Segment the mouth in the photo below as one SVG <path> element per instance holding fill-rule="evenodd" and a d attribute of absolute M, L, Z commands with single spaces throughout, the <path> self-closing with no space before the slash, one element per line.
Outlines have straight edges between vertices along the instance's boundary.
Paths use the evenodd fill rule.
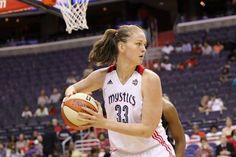
<path fill-rule="evenodd" d="M 144 58 L 144 55 L 141 55 L 138 57 L 143 58 Z"/>

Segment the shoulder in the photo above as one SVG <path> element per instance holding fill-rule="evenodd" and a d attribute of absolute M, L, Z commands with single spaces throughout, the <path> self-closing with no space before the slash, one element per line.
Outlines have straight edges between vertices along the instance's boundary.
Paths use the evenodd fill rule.
<path fill-rule="evenodd" d="M 162 99 L 163 107 L 163 112 L 166 111 L 171 111 L 175 109 L 174 105 L 168 100 L 167 99 L 163 97 Z"/>
<path fill-rule="evenodd" d="M 168 100 L 164 98 L 162 98 L 163 108 L 163 113 L 164 115 L 167 119 L 172 118 L 176 118 L 177 112 L 177 111 L 173 104 Z"/>
<path fill-rule="evenodd" d="M 90 77 L 94 77 L 98 79 L 99 78 L 104 78 L 107 73 L 108 73 L 109 67 L 104 67 L 106 68 L 101 68 L 94 71 L 90 74 Z"/>
<path fill-rule="evenodd" d="M 145 69 L 143 73 L 143 80 L 149 82 L 147 81 L 154 82 L 160 82 L 160 77 L 154 72 L 148 69 Z"/>

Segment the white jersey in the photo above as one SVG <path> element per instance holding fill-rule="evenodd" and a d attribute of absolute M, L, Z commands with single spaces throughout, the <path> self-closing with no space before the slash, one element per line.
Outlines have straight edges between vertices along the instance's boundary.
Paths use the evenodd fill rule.
<path fill-rule="evenodd" d="M 143 74 L 144 69 L 140 64 L 136 69 L 136 70 L 124 85 L 121 83 L 118 77 L 115 66 L 110 66 L 106 75 L 103 87 L 103 94 L 106 112 L 107 114 L 107 118 L 116 121 L 126 123 L 141 123 L 142 115 L 143 100 L 141 90 L 142 72 Z M 155 147 L 162 147 L 165 152 L 166 150 L 169 157 L 174 156 L 174 151 L 170 143 L 168 142 L 166 134 L 161 122 L 160 122 L 154 133 L 153 133 L 152 137 L 148 138 L 139 137 L 135 136 L 131 136 L 123 134 L 108 130 L 109 138 L 111 146 L 111 150 L 116 151 L 127 153 L 140 153 L 148 150 Z"/>

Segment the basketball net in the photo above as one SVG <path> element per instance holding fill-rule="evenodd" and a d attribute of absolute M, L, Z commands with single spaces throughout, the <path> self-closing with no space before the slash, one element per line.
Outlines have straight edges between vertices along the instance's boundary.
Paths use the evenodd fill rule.
<path fill-rule="evenodd" d="M 6 0 L 0 0 L 0 10 L 2 8 L 6 8 Z"/>
<path fill-rule="evenodd" d="M 71 0 L 67 0 L 68 2 L 66 3 L 62 0 L 57 0 L 57 2 L 56 7 L 59 8 L 63 16 L 64 20 L 66 24 L 66 30 L 70 35 L 72 31 L 73 30 L 77 31 L 78 29 L 82 30 L 84 29 L 88 29 L 86 18 L 86 12 L 89 0 L 76 0 L 73 5 L 71 2 Z"/>

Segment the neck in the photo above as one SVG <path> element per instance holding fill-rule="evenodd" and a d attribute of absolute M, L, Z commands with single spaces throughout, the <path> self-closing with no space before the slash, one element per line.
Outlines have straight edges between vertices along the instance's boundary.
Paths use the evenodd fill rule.
<path fill-rule="evenodd" d="M 119 78 L 121 81 L 122 82 L 126 82 L 130 77 L 133 73 L 135 71 L 136 65 L 134 66 L 132 66 L 128 63 L 117 63 L 116 68 L 117 73 Z"/>

